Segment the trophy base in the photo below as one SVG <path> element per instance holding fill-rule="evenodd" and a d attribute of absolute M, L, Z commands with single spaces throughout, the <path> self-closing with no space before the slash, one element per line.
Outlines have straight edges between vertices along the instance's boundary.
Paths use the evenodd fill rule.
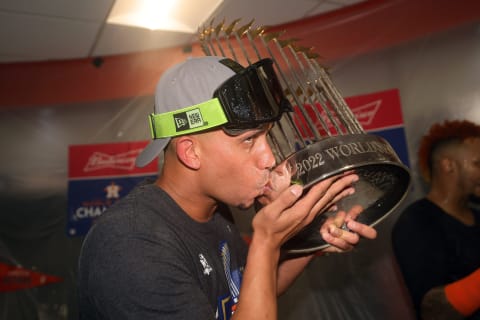
<path fill-rule="evenodd" d="M 302 184 L 306 189 L 327 178 L 346 171 L 354 170 L 360 179 L 355 183 L 355 193 L 342 199 L 336 204 L 339 210 L 348 211 L 353 205 L 360 205 L 364 209 L 356 220 L 370 226 L 374 226 L 387 217 L 400 203 L 406 196 L 411 180 L 407 167 L 402 164 L 394 150 L 387 141 L 378 136 L 366 134 L 352 134 L 341 136 L 329 137 L 310 145 L 290 156 L 287 160 L 292 170 L 292 183 Z M 328 212 L 318 215 L 311 223 L 283 245 L 282 249 L 289 253 L 310 253 L 330 246 L 321 236 L 319 231 L 321 226 L 328 217 L 335 214 L 335 212 Z"/>

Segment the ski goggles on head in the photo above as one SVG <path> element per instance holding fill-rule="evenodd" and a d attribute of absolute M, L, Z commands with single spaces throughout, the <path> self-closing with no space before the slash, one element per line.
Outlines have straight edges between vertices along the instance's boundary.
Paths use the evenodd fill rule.
<path fill-rule="evenodd" d="M 269 59 L 263 59 L 247 67 L 240 69 L 237 73 L 219 86 L 215 91 L 212 99 L 196 105 L 166 113 L 150 115 L 150 125 L 153 139 L 177 136 L 206 130 L 212 128 L 221 126 L 227 134 L 236 135 L 245 130 L 256 128 L 264 124 L 279 120 L 284 112 L 294 110 L 284 94 L 273 67 L 273 61 Z"/>
<path fill-rule="evenodd" d="M 285 96 L 273 67 L 273 61 L 270 59 L 263 59 L 243 69 L 219 86 L 212 96 L 219 99 L 228 120 L 228 122 L 222 128 L 228 133 L 235 133 L 242 130 L 255 128 L 263 124 L 279 120 L 284 112 L 293 110 L 291 104 Z"/>

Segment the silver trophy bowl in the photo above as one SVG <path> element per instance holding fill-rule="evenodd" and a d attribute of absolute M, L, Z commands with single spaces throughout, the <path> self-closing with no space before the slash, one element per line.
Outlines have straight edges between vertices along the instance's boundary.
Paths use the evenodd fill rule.
<path fill-rule="evenodd" d="M 359 176 L 359 180 L 355 183 L 355 193 L 341 200 L 336 204 L 339 210 L 348 211 L 353 205 L 360 205 L 364 209 L 356 220 L 367 225 L 374 226 L 387 217 L 396 208 L 406 195 L 410 184 L 410 177 L 408 169 L 402 164 L 397 155 L 388 142 L 380 137 L 368 134 L 353 134 L 348 135 L 329 137 L 308 146 L 292 155 L 286 159 L 292 169 L 292 183 L 299 183 L 306 189 L 322 180 L 343 172 L 352 170 Z M 284 244 L 283 249 L 290 253 L 309 253 L 329 246 L 321 236 L 319 232 L 321 226 L 328 217 L 335 214 L 335 212 L 327 212 L 317 216 L 313 222 Z"/>

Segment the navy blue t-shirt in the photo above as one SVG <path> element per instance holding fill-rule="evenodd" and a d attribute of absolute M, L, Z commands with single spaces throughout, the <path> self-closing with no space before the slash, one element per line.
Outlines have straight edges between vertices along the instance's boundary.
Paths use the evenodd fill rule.
<path fill-rule="evenodd" d="M 480 267 L 480 212 L 474 210 L 475 220 L 474 226 L 467 226 L 446 213 L 439 207 L 427 199 L 423 198 L 413 203 L 401 214 L 394 227 L 392 234 L 393 248 L 407 287 L 411 295 L 416 312 L 420 316 L 420 307 L 423 296 L 431 289 L 438 286 L 442 286 L 460 279 L 468 275 Z M 476 312 L 470 319 L 480 319 L 480 312 Z"/>
<path fill-rule="evenodd" d="M 205 223 L 200 223 L 193 220 L 178 206 L 168 194 L 153 184 L 146 184 L 137 187 L 130 194 L 103 213 L 90 230 L 82 246 L 79 263 L 79 299 L 80 319 L 229 319 L 237 302 L 243 270 L 246 262 L 247 247 L 235 226 L 219 214 L 215 214 L 211 220 Z"/>

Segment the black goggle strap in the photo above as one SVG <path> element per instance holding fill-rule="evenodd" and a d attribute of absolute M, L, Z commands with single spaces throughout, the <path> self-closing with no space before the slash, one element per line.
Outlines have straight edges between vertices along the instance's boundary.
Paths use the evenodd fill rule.
<path fill-rule="evenodd" d="M 152 139 L 171 137 L 203 131 L 212 128 L 220 126 L 228 122 L 227 118 L 220 102 L 216 97 L 202 103 L 166 113 L 149 115 L 149 121 Z"/>

